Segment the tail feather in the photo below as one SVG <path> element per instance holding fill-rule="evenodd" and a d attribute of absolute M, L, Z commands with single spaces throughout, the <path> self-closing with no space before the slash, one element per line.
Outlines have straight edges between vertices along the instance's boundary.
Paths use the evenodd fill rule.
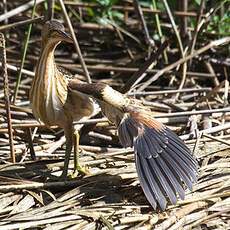
<path fill-rule="evenodd" d="M 190 151 L 180 138 L 169 129 L 163 126 L 159 129 L 160 125 L 155 129 L 153 126 L 149 127 L 146 124 L 131 117 L 126 117 L 121 123 L 119 129 L 119 136 L 121 143 L 125 141 L 131 143 L 134 147 L 136 159 L 136 167 L 141 186 L 148 200 L 154 209 L 158 204 L 163 211 L 166 207 L 168 198 L 173 205 L 177 202 L 177 193 L 181 199 L 184 199 L 185 193 L 183 183 L 191 190 L 193 182 L 195 182 L 197 178 L 197 165 L 196 161 L 191 154 Z M 130 138 L 133 142 L 128 141 Z M 154 122 L 150 122 L 149 123 L 154 124 Z"/>

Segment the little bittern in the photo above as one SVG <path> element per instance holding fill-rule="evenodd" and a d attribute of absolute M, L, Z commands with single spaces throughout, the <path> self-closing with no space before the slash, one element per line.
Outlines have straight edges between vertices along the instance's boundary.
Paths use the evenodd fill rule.
<path fill-rule="evenodd" d="M 67 176 L 69 160 L 73 144 L 75 145 L 74 152 L 75 152 L 74 159 L 75 169 L 80 170 L 81 168 L 78 161 L 78 145 L 79 137 L 78 133 L 74 131 L 73 121 L 78 121 L 84 117 L 91 115 L 94 109 L 93 100 L 81 93 L 76 91 L 72 91 L 67 87 L 72 77 L 65 74 L 59 69 L 57 67 L 55 63 L 54 54 L 55 49 L 59 43 L 63 41 L 68 42 L 72 42 L 72 38 L 66 33 L 65 33 L 63 25 L 54 20 L 46 22 L 42 30 L 42 46 L 34 77 L 30 94 L 30 99 L 32 106 L 33 113 L 37 120 L 41 121 L 48 126 L 56 125 L 63 128 L 66 139 L 66 149 L 64 167 L 62 175 L 63 177 Z"/>
<path fill-rule="evenodd" d="M 153 114 L 137 100 L 128 97 L 116 91 L 109 86 L 103 83 L 89 84 L 81 84 L 77 81 L 73 80 L 68 85 L 69 88 L 93 97 L 98 101 L 102 110 L 106 117 L 118 127 L 118 134 L 121 144 L 125 147 L 134 147 L 136 167 L 141 186 L 148 200 L 155 210 L 158 204 L 163 211 L 166 207 L 168 197 L 172 205 L 177 203 L 177 193 L 182 200 L 185 196 L 184 183 L 191 191 L 193 182 L 197 181 L 197 163 L 190 151 L 181 139 L 167 127 L 153 118 Z"/>

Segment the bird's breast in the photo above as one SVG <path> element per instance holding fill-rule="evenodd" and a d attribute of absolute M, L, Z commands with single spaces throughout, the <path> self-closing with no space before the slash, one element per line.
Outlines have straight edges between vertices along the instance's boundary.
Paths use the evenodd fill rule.
<path fill-rule="evenodd" d="M 66 100 L 67 96 L 67 86 L 66 79 L 62 78 L 56 67 L 54 62 L 54 58 L 52 54 L 46 56 L 43 54 L 39 60 L 46 60 L 46 62 L 39 61 L 37 67 L 35 77 L 32 86 L 31 90 L 30 97 L 32 108 L 34 114 L 37 119 L 42 121 L 47 125 L 59 125 L 61 118 L 63 121 L 63 116 L 65 116 L 63 106 Z"/>

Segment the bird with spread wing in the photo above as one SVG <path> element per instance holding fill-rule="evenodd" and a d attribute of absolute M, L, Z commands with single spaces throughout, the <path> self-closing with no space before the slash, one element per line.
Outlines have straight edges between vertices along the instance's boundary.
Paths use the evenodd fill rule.
<path fill-rule="evenodd" d="M 193 183 L 197 180 L 197 163 L 187 146 L 184 143 L 174 132 L 160 122 L 153 118 L 153 114 L 137 99 L 130 98 L 107 85 L 103 83 L 96 83 L 88 84 L 82 83 L 77 80 L 72 80 L 68 86 L 69 88 L 90 96 L 97 100 L 105 116 L 113 123 L 117 126 L 119 139 L 121 143 L 124 147 L 134 147 L 136 167 L 141 186 L 148 200 L 155 210 L 158 204 L 163 211 L 166 207 L 168 197 L 172 204 L 176 204 L 178 194 L 181 199 L 185 199 L 185 184 L 191 191 Z"/>
<path fill-rule="evenodd" d="M 65 33 L 63 25 L 56 20 L 46 22 L 42 30 L 42 47 L 30 93 L 30 98 L 33 112 L 36 118 L 44 123 L 48 126 L 57 125 L 64 129 L 66 140 L 66 152 L 63 172 L 62 176 L 66 178 L 72 146 L 74 145 L 75 161 L 75 170 L 83 171 L 78 160 L 78 146 L 79 136 L 74 129 L 73 122 L 91 116 L 95 108 L 94 103 L 90 97 L 92 97 L 98 101 L 101 108 L 106 117 L 118 127 L 118 134 L 121 144 L 125 147 L 134 147 L 135 155 L 136 167 L 141 186 L 150 204 L 155 208 L 159 206 L 163 211 L 166 207 L 168 197 L 172 204 L 176 204 L 178 195 L 183 200 L 185 196 L 185 184 L 191 191 L 193 183 L 197 180 L 197 163 L 190 151 L 179 137 L 170 130 L 170 129 L 153 118 L 153 114 L 138 100 L 125 96 L 104 83 L 84 83 L 67 75 L 56 66 L 54 56 L 54 52 L 58 44 L 63 41 L 72 42 L 71 37 Z"/>

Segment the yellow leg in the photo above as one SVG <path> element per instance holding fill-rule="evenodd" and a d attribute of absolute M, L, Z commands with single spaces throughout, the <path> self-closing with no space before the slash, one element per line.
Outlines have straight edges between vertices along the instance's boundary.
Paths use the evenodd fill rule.
<path fill-rule="evenodd" d="M 78 131 L 75 131 L 74 134 L 74 171 L 72 177 L 76 177 L 79 173 L 84 175 L 89 174 L 89 172 L 86 167 L 82 167 L 80 164 L 79 159 L 79 151 L 80 153 L 79 142 L 80 136 Z"/>
<path fill-rule="evenodd" d="M 66 179 L 67 178 L 69 162 L 71 154 L 73 142 L 73 129 L 71 124 L 67 126 L 64 129 L 64 131 L 66 139 L 66 143 L 65 158 L 63 171 L 61 177 L 62 179 Z"/>

